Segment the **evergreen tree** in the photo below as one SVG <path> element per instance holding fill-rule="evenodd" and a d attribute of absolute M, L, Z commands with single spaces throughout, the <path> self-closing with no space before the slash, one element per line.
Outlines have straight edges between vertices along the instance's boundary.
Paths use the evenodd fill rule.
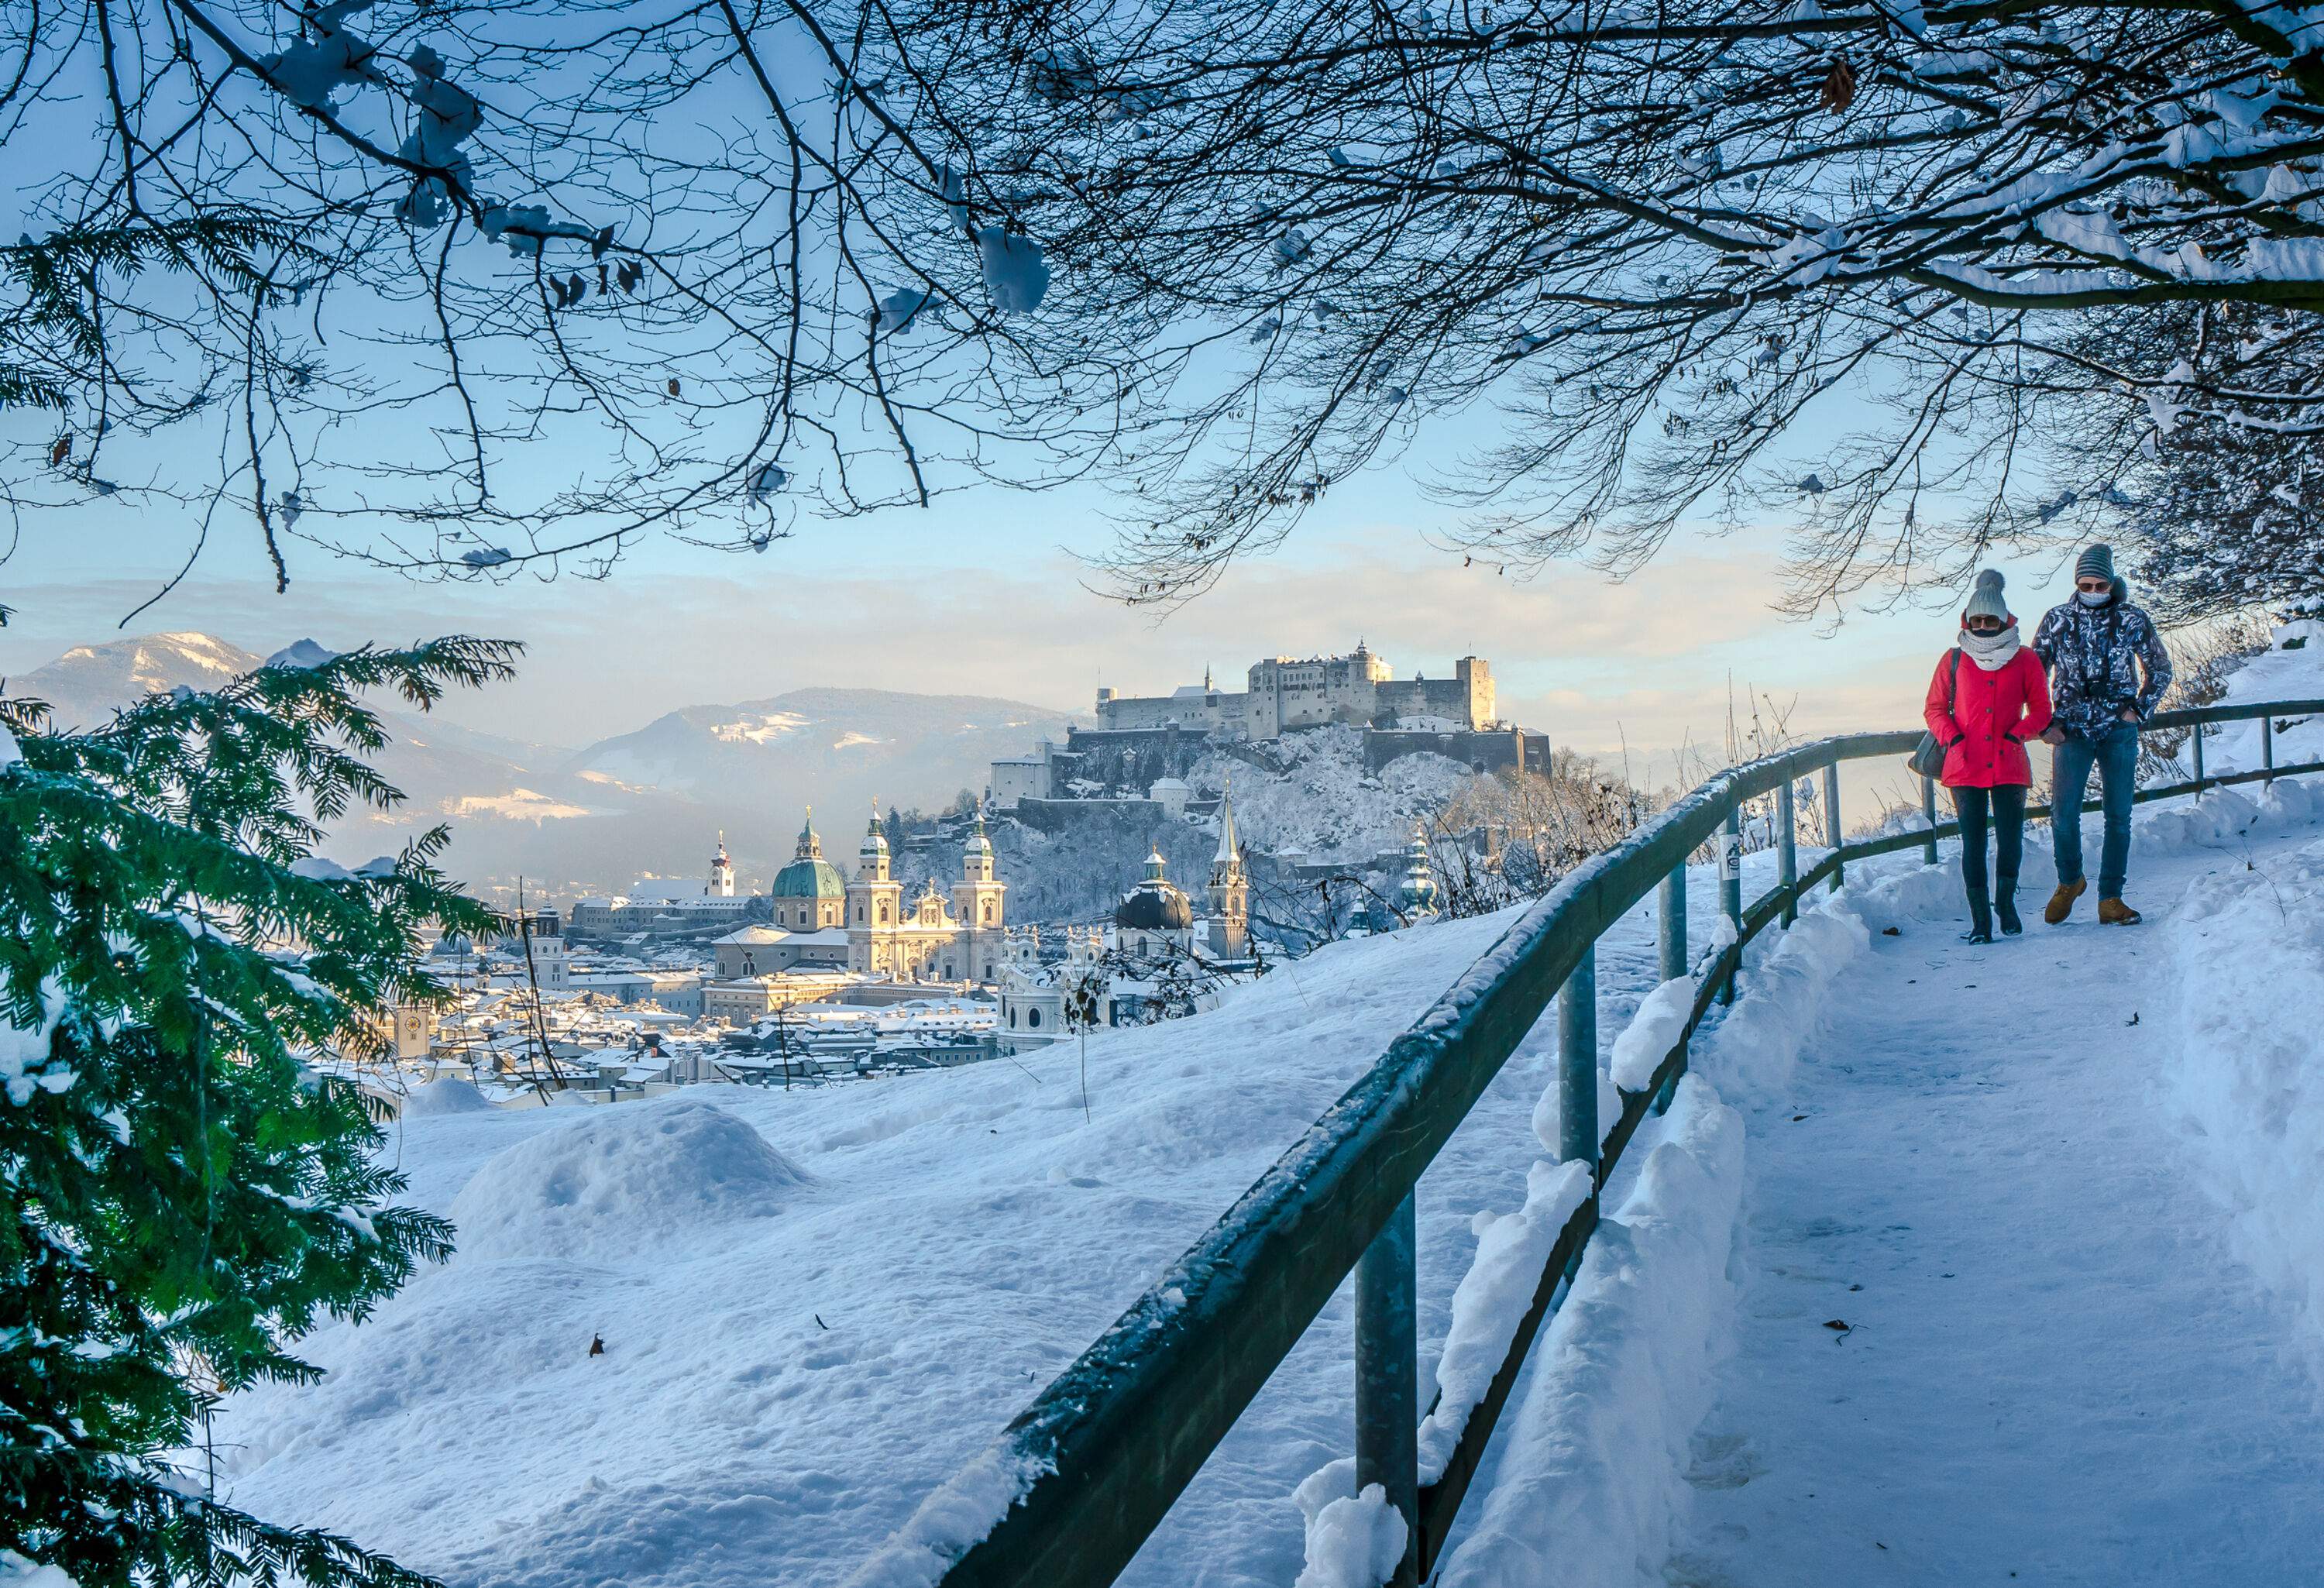
<path fill-rule="evenodd" d="M 377 1109 L 313 1061 L 376 1053 L 383 1004 L 438 1000 L 443 989 L 416 968 L 423 925 L 475 935 L 496 919 L 438 871 L 443 827 L 353 872 L 312 855 L 325 824 L 358 804 L 385 809 L 401 799 L 364 761 L 387 737 L 360 691 L 388 688 L 424 710 L 450 685 L 475 686 L 510 674 L 514 643 L 457 638 L 262 668 L 213 692 L 155 694 L 88 734 L 51 734 L 41 702 L 0 699 L 0 1578 L 52 1566 L 83 1588 L 300 1581 L 331 1588 L 412 1588 L 427 1581 L 336 1536 L 263 1521 L 213 1501 L 201 1477 L 198 1426 L 216 1398 L 262 1380 L 313 1380 L 288 1345 L 324 1317 L 359 1317 L 450 1246 L 451 1229 L 434 1215 L 389 1204 L 405 1182 L 376 1161 Z"/>

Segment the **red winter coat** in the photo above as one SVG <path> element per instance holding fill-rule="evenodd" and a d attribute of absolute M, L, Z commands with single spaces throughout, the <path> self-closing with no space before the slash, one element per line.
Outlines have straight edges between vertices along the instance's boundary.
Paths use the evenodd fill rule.
<path fill-rule="evenodd" d="M 1947 788 L 1987 788 L 2031 785 L 2033 773 L 2025 743 L 2049 727 L 2053 711 L 2044 669 L 2030 647 L 2022 647 L 2004 667 L 1988 673 L 1964 653 L 1959 660 L 1957 680 L 1952 653 L 1941 658 L 1927 693 L 1923 717 L 1932 734 L 1947 749 L 1941 781 Z"/>

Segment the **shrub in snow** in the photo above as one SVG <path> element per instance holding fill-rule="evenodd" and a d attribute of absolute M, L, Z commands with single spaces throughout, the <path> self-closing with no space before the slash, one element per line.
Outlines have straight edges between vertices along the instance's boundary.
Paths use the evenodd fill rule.
<path fill-rule="evenodd" d="M 324 1316 L 360 1316 L 449 1245 L 443 1221 L 390 1203 L 404 1181 L 373 1158 L 383 1138 L 361 1094 L 303 1074 L 301 1054 L 376 1050 L 373 1012 L 385 1002 L 429 1002 L 443 990 L 416 969 L 426 924 L 466 935 L 493 929 L 497 919 L 433 869 L 445 829 L 424 835 L 389 872 L 318 882 L 303 863 L 316 827 L 359 802 L 384 810 L 401 799 L 363 761 L 385 737 L 359 691 L 386 687 L 425 706 L 449 683 L 476 684 L 508 674 L 512 645 L 456 639 L 405 651 L 355 652 L 316 666 L 261 667 L 216 691 L 154 694 L 93 734 L 51 734 L 38 702 L 0 699 L 1 735 L 21 752 L 0 773 L 0 1448 L 7 1452 L 0 1552 L 10 1576 L 115 1588 L 301 1581 L 330 1587 L 416 1588 L 425 1581 L 336 1537 L 266 1523 L 216 1500 L 171 1465 L 221 1390 L 315 1376 L 288 1348 Z"/>
<path fill-rule="evenodd" d="M 772 1214 L 806 1176 L 746 1122 L 707 1101 L 677 1097 L 665 1102 L 590 1112 L 575 1123 L 510 1147 L 481 1167 L 449 1210 L 466 1259 L 621 1256 L 659 1235 L 698 1230 L 712 1221 Z"/>

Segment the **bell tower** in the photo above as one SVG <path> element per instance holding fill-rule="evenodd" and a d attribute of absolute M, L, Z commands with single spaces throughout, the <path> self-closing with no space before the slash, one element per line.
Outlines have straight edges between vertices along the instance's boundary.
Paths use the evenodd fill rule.
<path fill-rule="evenodd" d="M 1230 788 L 1222 788 L 1220 813 L 1220 839 L 1211 867 L 1207 895 L 1212 919 L 1209 925 L 1210 947 L 1219 957 L 1240 959 L 1248 949 L 1249 893 L 1248 875 L 1234 822 Z"/>
<path fill-rule="evenodd" d="M 996 880 L 994 851 L 985 827 L 983 811 L 980 805 L 973 832 L 965 846 L 962 880 L 952 888 L 954 916 L 962 929 L 966 980 L 994 982 L 1006 963 L 1005 902 L 1006 884 Z"/>
<path fill-rule="evenodd" d="M 857 872 L 846 890 L 845 928 L 849 939 L 849 968 L 859 975 L 894 974 L 898 969 L 893 954 L 901 917 L 901 887 L 890 875 L 890 850 L 874 801 L 868 829 L 859 847 Z"/>
<path fill-rule="evenodd" d="M 734 869 L 723 843 L 723 831 L 719 834 L 716 850 L 711 864 L 704 892 L 706 897 L 733 897 L 735 892 Z"/>

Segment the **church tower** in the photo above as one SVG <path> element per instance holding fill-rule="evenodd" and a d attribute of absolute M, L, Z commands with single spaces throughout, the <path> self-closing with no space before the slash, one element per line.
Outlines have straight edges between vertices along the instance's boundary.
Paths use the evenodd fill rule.
<path fill-rule="evenodd" d="M 891 974 L 897 969 L 893 957 L 896 930 L 900 923 L 901 885 L 891 879 L 890 848 L 875 802 L 866 834 L 859 848 L 857 873 L 846 889 L 850 970 L 860 975 Z"/>
<path fill-rule="evenodd" d="M 1439 891 L 1430 863 L 1429 843 L 1423 821 L 1416 817 L 1412 836 L 1406 848 L 1406 863 L 1397 891 L 1398 904 L 1408 919 L 1437 913 Z"/>
<path fill-rule="evenodd" d="M 994 851 L 985 828 L 982 808 L 979 807 L 973 833 L 965 848 L 962 881 L 953 887 L 953 914 L 962 930 L 966 980 L 994 982 L 1007 962 L 1005 924 L 1005 884 L 996 880 Z"/>
<path fill-rule="evenodd" d="M 722 831 L 719 835 L 716 850 L 703 893 L 708 897 L 732 897 L 736 893 L 733 866 L 724 845 Z"/>
<path fill-rule="evenodd" d="M 1208 888 L 1208 902 L 1212 919 L 1208 926 L 1210 950 L 1220 958 L 1240 959 L 1248 952 L 1249 882 L 1231 810 L 1231 787 L 1222 789 L 1220 809 L 1220 840 L 1212 865 Z"/>

